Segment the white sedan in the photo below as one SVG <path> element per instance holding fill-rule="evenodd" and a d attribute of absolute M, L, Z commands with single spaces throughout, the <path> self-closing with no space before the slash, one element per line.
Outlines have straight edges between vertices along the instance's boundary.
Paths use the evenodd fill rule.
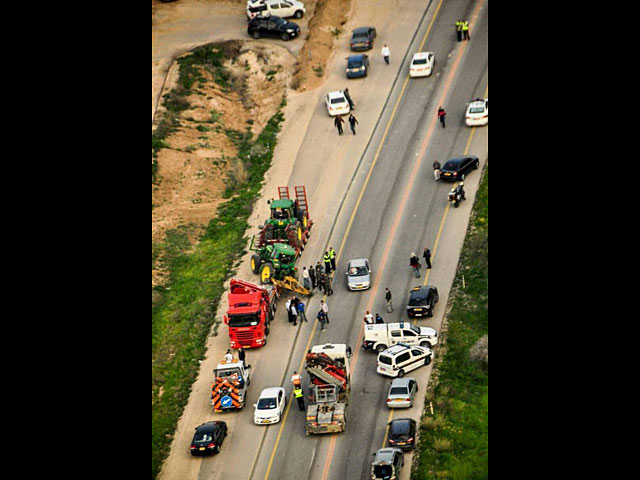
<path fill-rule="evenodd" d="M 488 99 L 476 99 L 468 104 L 465 116 L 465 122 L 467 126 L 480 126 L 488 124 Z"/>
<path fill-rule="evenodd" d="M 335 91 L 327 94 L 325 101 L 330 116 L 343 115 L 349 114 L 350 110 L 350 105 L 342 91 Z"/>
<path fill-rule="evenodd" d="M 286 396 L 285 389 L 281 387 L 271 387 L 263 390 L 258 400 L 258 403 L 253 405 L 255 409 L 254 416 L 254 423 L 258 425 L 266 425 L 278 423 L 281 419 L 286 405 Z"/>
<path fill-rule="evenodd" d="M 434 66 L 435 60 L 435 54 L 432 52 L 422 52 L 414 54 L 412 61 L 410 65 L 410 77 L 422 77 L 431 75 Z"/>

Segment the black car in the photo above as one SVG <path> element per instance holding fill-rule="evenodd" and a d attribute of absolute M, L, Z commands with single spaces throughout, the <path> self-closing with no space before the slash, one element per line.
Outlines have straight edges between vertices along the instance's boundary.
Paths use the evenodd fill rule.
<path fill-rule="evenodd" d="M 402 449 L 404 451 L 406 451 L 414 449 L 416 445 L 416 436 L 417 430 L 416 425 L 416 421 L 412 419 L 406 418 L 404 419 L 397 419 L 392 421 L 389 425 L 389 434 L 388 441 L 390 446 Z"/>
<path fill-rule="evenodd" d="M 407 310 L 409 318 L 422 317 L 426 316 L 429 317 L 433 317 L 435 305 L 439 300 L 439 294 L 437 288 L 434 286 L 425 286 L 421 287 L 417 287 L 411 290 Z"/>
<path fill-rule="evenodd" d="M 362 27 L 352 30 L 352 37 L 350 45 L 352 51 L 360 51 L 369 50 L 373 48 L 373 42 L 376 36 L 376 29 L 373 27 Z"/>
<path fill-rule="evenodd" d="M 446 162 L 442 168 L 440 178 L 446 180 L 463 181 L 470 172 L 471 171 L 479 168 L 479 158 L 475 156 L 463 156 L 459 157 L 455 157 Z"/>
<path fill-rule="evenodd" d="M 255 17 L 249 21 L 248 28 L 248 34 L 257 39 L 263 36 L 269 36 L 278 37 L 283 40 L 287 41 L 300 35 L 300 28 L 296 23 L 288 21 L 280 17 L 274 16 L 269 16 L 267 17 Z"/>
<path fill-rule="evenodd" d="M 190 451 L 192 456 L 201 455 L 205 455 L 211 453 L 219 453 L 220 449 L 225 437 L 227 436 L 227 423 L 220 421 L 212 421 L 203 424 L 195 429 L 196 432 L 191 443 Z"/>

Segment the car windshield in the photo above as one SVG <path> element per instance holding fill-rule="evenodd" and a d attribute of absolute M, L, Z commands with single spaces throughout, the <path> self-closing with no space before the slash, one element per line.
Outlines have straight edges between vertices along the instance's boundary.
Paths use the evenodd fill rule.
<path fill-rule="evenodd" d="M 257 405 L 258 410 L 268 410 L 275 409 L 277 405 L 277 401 L 276 398 L 263 398 L 261 399 L 260 399 Z"/>
<path fill-rule="evenodd" d="M 408 388 L 406 387 L 394 387 L 392 388 L 391 389 L 389 395 L 407 395 L 408 393 Z"/>
<path fill-rule="evenodd" d="M 279 256 L 279 260 L 284 264 L 289 264 L 293 262 L 294 261 L 293 257 L 289 255 L 282 254 Z"/>
<path fill-rule="evenodd" d="M 195 442 L 209 442 L 212 440 L 212 436 L 210 432 L 197 432 L 194 439 Z"/>
<path fill-rule="evenodd" d="M 331 98 L 331 104 L 345 103 L 346 101 L 344 97 L 333 97 L 335 98 Z"/>
<path fill-rule="evenodd" d="M 409 325 L 412 331 L 418 334 L 421 334 L 421 332 L 420 328 L 415 326 L 416 325 L 411 324 Z"/>
<path fill-rule="evenodd" d="M 376 465 L 378 466 L 374 466 L 374 474 L 377 478 L 381 479 L 390 478 L 392 474 L 392 467 L 389 465 Z"/>
<path fill-rule="evenodd" d="M 359 266 L 355 267 L 351 267 L 349 270 L 349 276 L 354 276 L 354 277 L 367 275 L 368 273 L 367 268 L 364 266 Z"/>
<path fill-rule="evenodd" d="M 392 365 L 392 360 L 390 357 L 384 356 L 380 356 L 379 358 L 379 362 L 386 365 Z"/>
<path fill-rule="evenodd" d="M 257 314 L 253 314 L 249 315 L 229 315 L 229 327 L 241 327 L 256 326 L 259 321 Z"/>
<path fill-rule="evenodd" d="M 427 59 L 425 58 L 417 58 L 419 59 L 414 59 L 413 62 L 414 65 L 422 65 L 427 63 Z"/>

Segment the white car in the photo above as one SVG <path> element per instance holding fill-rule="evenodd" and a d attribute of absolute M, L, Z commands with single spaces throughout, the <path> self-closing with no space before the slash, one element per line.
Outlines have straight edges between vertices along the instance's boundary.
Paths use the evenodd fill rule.
<path fill-rule="evenodd" d="M 404 344 L 398 344 L 378 354 L 377 372 L 382 375 L 402 378 L 407 373 L 422 366 L 431 364 L 433 357 L 433 353 L 430 348 L 418 346 L 412 346 Z"/>
<path fill-rule="evenodd" d="M 247 16 L 249 20 L 258 15 L 273 15 L 283 18 L 294 17 L 298 19 L 302 18 L 306 12 L 305 7 L 303 3 L 295 0 L 257 0 L 255 1 L 247 0 Z"/>
<path fill-rule="evenodd" d="M 422 52 L 414 54 L 412 61 L 410 65 L 410 77 L 422 77 L 431 75 L 434 66 L 435 60 L 435 54 L 432 52 Z"/>
<path fill-rule="evenodd" d="M 467 126 L 480 126 L 488 124 L 488 99 L 476 99 L 468 104 L 465 116 L 465 122 Z"/>
<path fill-rule="evenodd" d="M 350 110 L 350 105 L 342 91 L 336 91 L 328 93 L 325 100 L 329 115 L 332 116 L 349 114 Z"/>
<path fill-rule="evenodd" d="M 262 425 L 277 424 L 281 419 L 287 402 L 285 389 L 281 387 L 271 387 L 263 390 L 258 400 L 258 403 L 253 405 L 255 409 L 254 416 L 254 423 L 258 425 Z"/>

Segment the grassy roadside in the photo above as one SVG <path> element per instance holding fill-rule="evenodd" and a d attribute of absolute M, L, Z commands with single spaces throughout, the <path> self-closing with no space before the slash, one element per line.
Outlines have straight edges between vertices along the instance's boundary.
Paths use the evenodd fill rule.
<path fill-rule="evenodd" d="M 225 130 L 226 135 L 236 144 L 238 153 L 233 163 L 243 174 L 230 176 L 224 196 L 226 201 L 218 208 L 216 218 L 211 221 L 199 242 L 193 247 L 189 241 L 190 228 L 186 226 L 168 232 L 163 243 L 152 245 L 152 268 L 162 259 L 163 266 L 170 273 L 167 284 L 152 290 L 152 478 L 156 478 L 168 453 L 178 420 L 188 400 L 192 385 L 198 375 L 199 363 L 205 356 L 207 339 L 212 330 L 216 332 L 215 318 L 219 302 L 224 292 L 224 283 L 230 276 L 245 251 L 247 240 L 245 233 L 249 226 L 247 222 L 262 187 L 265 173 L 271 165 L 277 137 L 283 117 L 281 108 L 270 120 L 259 136 L 255 137 L 250 127 L 244 132 Z M 206 64 L 220 72 L 220 82 L 227 82 L 218 51 L 208 47 L 195 50 L 194 56 L 181 59 L 181 95 L 186 95 L 197 77 L 195 65 Z M 152 149 L 161 148 L 166 132 L 177 124 L 179 111 L 185 108 L 175 96 L 176 108 L 170 108 L 166 130 L 152 138 Z M 152 165 L 152 183 L 155 178 L 155 171 Z"/>
<path fill-rule="evenodd" d="M 432 377 L 435 381 L 427 393 L 425 411 L 421 424 L 420 442 L 412 472 L 412 480 L 448 479 L 453 480 L 479 480 L 488 478 L 488 165 L 482 179 L 463 248 L 450 301 L 450 312 L 447 317 L 443 341 Z M 430 405 L 434 407 L 432 415 Z"/>

